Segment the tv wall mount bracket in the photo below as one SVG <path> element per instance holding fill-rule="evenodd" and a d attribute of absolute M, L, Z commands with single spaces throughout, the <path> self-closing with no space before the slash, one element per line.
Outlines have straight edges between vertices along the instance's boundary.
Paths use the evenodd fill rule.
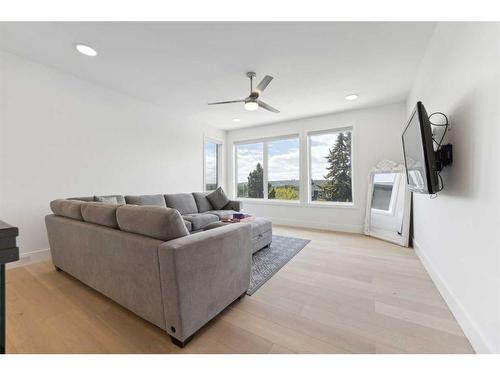
<path fill-rule="evenodd" d="M 446 166 L 452 164 L 453 158 L 453 151 L 452 144 L 442 144 L 445 136 L 450 129 L 450 125 L 448 116 L 441 112 L 433 112 L 429 117 L 429 121 L 431 126 L 440 127 L 445 127 L 441 137 L 438 142 L 434 137 L 435 131 L 432 132 L 433 136 L 433 142 L 437 145 L 437 149 L 435 151 L 435 156 L 436 168 L 439 173 Z M 441 121 L 437 122 L 432 122 L 432 117 L 437 115 L 441 115 Z"/>

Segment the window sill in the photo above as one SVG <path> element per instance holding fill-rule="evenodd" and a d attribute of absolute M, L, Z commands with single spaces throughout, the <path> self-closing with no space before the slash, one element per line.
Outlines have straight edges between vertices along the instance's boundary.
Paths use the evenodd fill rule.
<path fill-rule="evenodd" d="M 355 209 L 356 207 L 354 203 L 334 202 L 309 202 L 303 205 L 308 207 L 327 208 L 331 208 L 350 209 Z"/>
<path fill-rule="evenodd" d="M 235 200 L 237 200 L 250 204 L 272 205 L 298 206 L 302 206 L 301 202 L 297 201 L 283 200 L 265 199 L 251 198 L 235 198 Z"/>
<path fill-rule="evenodd" d="M 299 201 L 279 200 L 262 199 L 254 198 L 234 198 L 234 200 L 240 201 L 248 204 L 265 205 L 288 206 L 300 207 L 311 208 L 326 208 L 355 209 L 356 207 L 353 203 L 331 202 L 324 202 L 312 203 L 314 202 L 303 203 Z"/>

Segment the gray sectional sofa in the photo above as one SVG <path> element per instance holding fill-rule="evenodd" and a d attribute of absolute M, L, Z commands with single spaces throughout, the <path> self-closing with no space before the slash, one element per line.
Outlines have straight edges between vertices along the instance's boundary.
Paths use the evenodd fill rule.
<path fill-rule="evenodd" d="M 185 221 L 187 227 L 190 233 L 202 230 L 206 225 L 220 221 L 223 217 L 228 216 L 240 211 L 242 207 L 241 202 L 232 200 L 225 206 L 218 210 L 213 208 L 211 202 L 206 198 L 207 193 L 196 192 L 194 193 L 164 194 L 144 195 L 133 196 L 131 195 L 124 196 L 120 195 L 96 196 L 69 198 L 70 200 L 91 201 L 97 201 L 105 203 L 144 205 L 156 206 L 173 208 L 179 211 Z"/>
<path fill-rule="evenodd" d="M 45 219 L 53 262 L 56 268 L 66 272 L 167 332 L 174 343 L 182 347 L 195 332 L 235 300 L 244 295 L 249 286 L 252 248 L 252 224 L 246 223 L 214 226 L 209 230 L 203 230 L 206 226 L 217 222 L 225 215 L 238 211 L 241 207 L 239 202 L 231 201 L 220 210 L 214 210 L 204 193 L 160 195 L 85 197 L 55 200 L 50 203 L 53 214 L 47 215 Z"/>

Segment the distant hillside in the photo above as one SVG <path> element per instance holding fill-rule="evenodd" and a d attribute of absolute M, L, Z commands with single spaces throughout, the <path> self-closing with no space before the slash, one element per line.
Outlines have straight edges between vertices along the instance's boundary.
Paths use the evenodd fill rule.
<path fill-rule="evenodd" d="M 272 186 L 277 187 L 286 186 L 290 186 L 299 187 L 300 183 L 299 180 L 277 180 L 273 181 L 268 181 L 270 182 Z M 326 182 L 326 180 L 313 180 L 314 185 L 319 186 L 323 186 Z M 239 181 L 238 186 L 242 186 L 242 187 L 247 185 L 247 182 L 240 182 Z"/>
<path fill-rule="evenodd" d="M 285 186 L 292 186 L 299 187 L 299 181 L 297 180 L 277 180 L 268 182 L 272 184 L 272 186 L 278 187 Z"/>

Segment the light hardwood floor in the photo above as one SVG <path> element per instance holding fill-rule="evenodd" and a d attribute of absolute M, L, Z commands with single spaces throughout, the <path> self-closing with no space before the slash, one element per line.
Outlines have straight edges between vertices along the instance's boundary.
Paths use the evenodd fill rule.
<path fill-rule="evenodd" d="M 473 353 L 472 348 L 418 259 L 412 250 L 364 236 L 275 226 L 274 231 L 278 234 L 312 239 L 306 247 L 252 296 L 248 296 L 233 304 L 201 330 L 183 350 L 174 346 L 163 331 L 138 317 L 63 272 L 56 272 L 51 263 L 45 262 L 7 270 L 7 353 Z"/>

